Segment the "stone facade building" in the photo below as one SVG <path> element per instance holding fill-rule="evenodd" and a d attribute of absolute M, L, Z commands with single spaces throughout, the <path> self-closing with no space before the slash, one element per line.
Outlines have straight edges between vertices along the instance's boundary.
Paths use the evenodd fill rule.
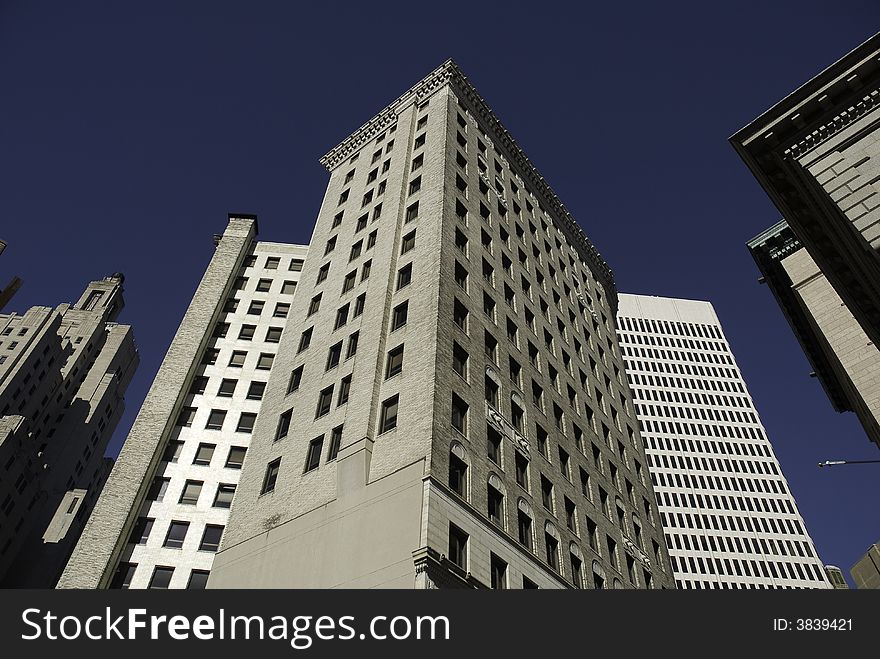
<path fill-rule="evenodd" d="M 786 220 L 748 242 L 766 281 L 779 302 L 837 410 L 854 410 L 871 440 L 880 446 L 880 371 L 876 368 L 880 341 L 880 119 L 880 33 L 825 70 L 731 137 L 731 142 Z"/>
<path fill-rule="evenodd" d="M 657 495 L 660 516 L 678 588 L 829 588 L 828 579 L 769 440 L 711 303 L 660 297 L 621 294 L 618 312 L 618 333 L 647 456 L 647 463 Z"/>
<path fill-rule="evenodd" d="M 270 372 L 290 317 L 291 304 L 307 249 L 301 246 L 256 241 L 257 223 L 254 215 L 231 214 L 225 233 L 215 238 L 216 250 L 154 380 L 91 519 L 59 583 L 59 587 L 112 588 L 204 588 L 225 527 Z"/>
<path fill-rule="evenodd" d="M 321 587 L 668 588 L 674 585 L 615 331 L 617 294 L 611 271 L 566 209 L 459 68 L 449 60 L 379 113 L 321 159 L 331 175 L 292 308 L 292 323 L 282 338 L 209 587 Z"/>
<path fill-rule="evenodd" d="M 850 570 L 851 575 L 858 589 L 880 589 L 880 543 L 874 543 L 860 560 L 856 562 Z"/>
<path fill-rule="evenodd" d="M 76 304 L 63 304 L 56 307 L 33 307 L 23 314 L 0 314 L 0 528 L 0 584 L 5 587 L 52 587 L 56 583 L 107 476 L 109 464 L 103 453 L 124 410 L 124 394 L 139 362 L 131 328 L 115 322 L 123 306 L 123 277 L 119 274 L 90 283 Z"/>

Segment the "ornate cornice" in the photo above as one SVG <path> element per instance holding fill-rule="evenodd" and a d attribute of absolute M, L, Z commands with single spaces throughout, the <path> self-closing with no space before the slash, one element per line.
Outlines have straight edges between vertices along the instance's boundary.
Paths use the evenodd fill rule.
<path fill-rule="evenodd" d="M 449 59 L 380 112 L 320 159 L 321 164 L 331 171 L 341 162 L 396 121 L 398 107 L 414 99 L 418 103 L 444 85 L 449 84 L 458 97 L 466 102 L 497 144 L 501 144 L 511 160 L 516 163 L 518 171 L 547 211 L 558 220 L 595 277 L 604 287 L 612 312 L 616 314 L 617 290 L 612 271 L 570 213 L 519 145 L 454 61 Z"/>
<path fill-rule="evenodd" d="M 798 158 L 823 142 L 837 134 L 874 109 L 880 104 L 880 90 L 874 90 L 853 105 L 844 110 L 788 148 L 784 152 L 786 156 Z"/>

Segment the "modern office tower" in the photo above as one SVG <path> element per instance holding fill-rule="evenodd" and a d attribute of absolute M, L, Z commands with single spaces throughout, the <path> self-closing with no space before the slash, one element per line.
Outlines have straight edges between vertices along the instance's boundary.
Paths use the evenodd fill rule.
<path fill-rule="evenodd" d="M 268 379 L 290 316 L 291 303 L 306 253 L 304 246 L 255 241 L 258 226 L 254 215 L 231 214 L 224 234 L 215 238 L 216 249 L 139 412 L 102 495 L 58 586 L 67 588 L 204 588 L 221 538 Z"/>
<path fill-rule="evenodd" d="M 870 439 L 880 446 L 880 352 L 788 224 L 783 220 L 748 242 L 748 246 L 762 274 L 762 279 L 770 288 L 810 362 L 813 374 L 820 382 L 837 412 L 851 411 L 855 413 Z"/>
<path fill-rule="evenodd" d="M 871 440 L 880 445 L 877 416 L 880 405 L 880 377 L 876 376 L 877 348 L 880 343 L 880 204 L 880 39 L 879 33 L 798 89 L 733 136 L 730 140 L 784 217 L 787 225 L 777 225 L 748 243 L 753 254 L 838 411 L 852 409 L 860 418 Z"/>
<path fill-rule="evenodd" d="M 552 588 L 671 587 L 673 583 L 661 531 L 614 330 L 616 291 L 610 270 L 550 188 L 456 65 L 448 60 L 321 159 L 331 175 L 291 313 L 297 328 L 283 337 L 209 587 L 445 587 Z"/>
<path fill-rule="evenodd" d="M 866 554 L 850 569 L 850 573 L 858 589 L 880 589 L 880 543 L 876 543 L 871 546 Z"/>
<path fill-rule="evenodd" d="M 76 304 L 62 304 L 56 307 L 33 307 L 23 314 L 0 314 L 0 507 L 0 587 L 54 587 L 100 492 L 109 468 L 103 454 L 124 409 L 123 396 L 139 362 L 131 328 L 115 322 L 123 306 L 123 276 L 118 274 L 90 283 Z"/>
<path fill-rule="evenodd" d="M 839 567 L 831 565 L 825 565 L 825 573 L 833 589 L 849 589 L 849 586 L 846 581 L 842 571 Z"/>
<path fill-rule="evenodd" d="M 707 302 L 623 294 L 619 296 L 618 333 L 646 452 L 677 585 L 682 588 L 829 588 L 828 580 L 735 361 L 712 305 Z"/>

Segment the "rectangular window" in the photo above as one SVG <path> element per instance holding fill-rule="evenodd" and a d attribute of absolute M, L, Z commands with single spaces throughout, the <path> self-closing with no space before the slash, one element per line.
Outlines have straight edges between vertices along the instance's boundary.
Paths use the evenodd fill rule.
<path fill-rule="evenodd" d="M 119 565 L 109 586 L 110 589 L 128 589 L 137 568 L 137 564 L 132 563 L 122 562 Z"/>
<path fill-rule="evenodd" d="M 287 394 L 293 393 L 294 391 L 298 390 L 301 383 L 304 366 L 302 365 L 292 371 L 289 381 L 287 390 Z"/>
<path fill-rule="evenodd" d="M 403 359 L 404 353 L 404 346 L 400 345 L 388 352 L 386 362 L 386 373 L 385 378 L 388 379 L 402 372 Z"/>
<path fill-rule="evenodd" d="M 256 368 L 262 370 L 270 370 L 273 364 L 274 360 L 274 354 L 268 353 L 261 353 L 258 359 L 257 363 Z"/>
<path fill-rule="evenodd" d="M 342 424 L 332 430 L 330 444 L 328 450 L 327 461 L 335 460 L 338 454 L 341 445 L 343 429 Z"/>
<path fill-rule="evenodd" d="M 189 526 L 189 522 L 181 521 L 171 521 L 167 534 L 162 547 L 179 549 L 183 547 L 185 539 Z"/>
<path fill-rule="evenodd" d="M 329 348 L 325 371 L 328 371 L 338 366 L 341 358 L 343 344 L 342 340 Z"/>
<path fill-rule="evenodd" d="M 576 506 L 568 497 L 564 497 L 564 503 L 566 519 L 566 525 L 568 529 L 577 535 L 577 521 Z"/>
<path fill-rule="evenodd" d="M 453 320 L 463 331 L 467 332 L 468 311 L 464 304 L 455 298 L 453 306 Z"/>
<path fill-rule="evenodd" d="M 402 238 L 401 249 L 401 255 L 405 254 L 410 251 L 415 247 L 416 231 L 414 230 Z"/>
<path fill-rule="evenodd" d="M 233 397 L 237 384 L 237 380 L 224 378 L 221 382 L 217 395 L 220 397 Z"/>
<path fill-rule="evenodd" d="M 183 407 L 178 417 L 177 425 L 181 427 L 191 427 L 197 411 L 197 408 L 191 407 Z"/>
<path fill-rule="evenodd" d="M 156 477 L 151 484 L 147 497 L 148 500 L 158 502 L 162 502 L 170 482 L 170 478 Z"/>
<path fill-rule="evenodd" d="M 203 484 L 202 481 L 187 480 L 184 487 L 179 500 L 179 503 L 185 505 L 197 505 Z"/>
<path fill-rule="evenodd" d="M 253 300 L 250 305 L 247 314 L 260 316 L 265 306 L 265 302 L 260 300 Z"/>
<path fill-rule="evenodd" d="M 371 271 L 372 260 L 368 260 L 363 263 L 361 274 L 361 281 L 365 281 L 369 278 Z"/>
<path fill-rule="evenodd" d="M 322 300 L 322 294 L 319 293 L 312 298 L 309 305 L 307 313 L 307 317 L 312 315 L 318 312 L 320 308 L 321 298 Z"/>
<path fill-rule="evenodd" d="M 448 557 L 450 561 L 462 569 L 466 571 L 468 566 L 467 559 L 467 555 L 468 535 L 462 530 L 450 522 L 449 529 L 449 552 Z"/>
<path fill-rule="evenodd" d="M 466 402 L 455 394 L 453 392 L 452 399 L 452 407 L 451 422 L 453 427 L 463 435 L 467 435 L 468 411 L 468 406 Z"/>
<path fill-rule="evenodd" d="M 269 327 L 266 334 L 265 341 L 268 343 L 279 343 L 284 329 L 277 327 Z"/>
<path fill-rule="evenodd" d="M 348 318 L 349 308 L 349 304 L 345 304 L 340 308 L 337 311 L 334 324 L 334 331 L 342 327 L 347 324 Z"/>
<path fill-rule="evenodd" d="M 205 528 L 199 547 L 199 551 L 216 552 L 218 551 L 224 528 L 223 526 L 207 524 Z"/>
<path fill-rule="evenodd" d="M 282 318 L 286 318 L 288 315 L 290 307 L 290 303 L 280 303 L 280 302 L 276 304 L 275 309 L 273 313 L 273 317 Z"/>
<path fill-rule="evenodd" d="M 247 400 L 262 400 L 266 385 L 266 382 L 258 381 L 252 381 L 249 386 L 246 396 Z"/>
<path fill-rule="evenodd" d="M 287 436 L 289 432 L 292 419 L 293 409 L 289 409 L 279 416 L 279 422 L 276 430 L 275 441 L 279 440 Z"/>
<path fill-rule="evenodd" d="M 243 447 L 234 446 L 230 448 L 225 467 L 233 469 L 241 469 L 247 449 Z"/>
<path fill-rule="evenodd" d="M 280 467 L 281 459 L 280 457 L 267 465 L 261 490 L 261 494 L 265 494 L 274 490 Z"/>
<path fill-rule="evenodd" d="M 490 584 L 492 589 L 507 589 L 507 563 L 493 553 L 490 553 Z"/>
<path fill-rule="evenodd" d="M 219 356 L 220 350 L 216 348 L 207 348 L 202 358 L 202 364 L 209 365 L 215 365 Z"/>
<path fill-rule="evenodd" d="M 350 391 L 352 376 L 348 375 L 340 381 L 340 387 L 338 397 L 337 406 L 342 405 L 348 402 Z"/>
<path fill-rule="evenodd" d="M 256 287 L 256 292 L 269 292 L 271 289 L 272 279 L 264 279 L 260 278 Z"/>
<path fill-rule="evenodd" d="M 528 483 L 528 468 L 529 462 L 527 458 L 517 451 L 515 453 L 515 476 L 517 484 L 527 491 L 529 490 Z"/>
<path fill-rule="evenodd" d="M 379 428 L 379 434 L 389 431 L 397 427 L 398 408 L 399 396 L 395 395 L 383 402 L 381 412 Z"/>
<path fill-rule="evenodd" d="M 236 432 L 248 433 L 248 434 L 252 433 L 257 416 L 257 413 L 242 412 L 239 418 L 238 424 L 236 428 Z"/>
<path fill-rule="evenodd" d="M 333 385 L 324 389 L 320 392 L 315 417 L 316 419 L 326 415 L 330 411 L 332 402 L 333 392 Z"/>
<path fill-rule="evenodd" d="M 310 327 L 302 332 L 298 348 L 298 353 L 304 351 L 309 347 L 313 331 L 313 328 Z"/>
<path fill-rule="evenodd" d="M 319 466 L 324 439 L 324 435 L 321 435 L 310 442 L 307 452 L 306 461 L 304 469 L 304 473 L 314 470 Z"/>
<path fill-rule="evenodd" d="M 282 285 L 281 294 L 288 295 L 292 295 L 296 289 L 297 283 L 293 281 L 284 281 Z"/>
<path fill-rule="evenodd" d="M 419 202 L 417 201 L 410 205 L 406 210 L 405 218 L 405 222 L 409 222 L 414 220 L 418 217 L 419 209 Z M 412 195 L 412 188 L 410 193 Z"/>
<path fill-rule="evenodd" d="M 541 489 L 542 503 L 545 508 L 553 513 L 553 486 L 552 482 L 542 475 L 541 478 Z"/>
<path fill-rule="evenodd" d="M 340 293 L 344 294 L 348 292 L 354 288 L 356 284 L 357 276 L 357 270 L 348 273 L 345 278 L 343 283 L 342 292 Z"/>
<path fill-rule="evenodd" d="M 487 457 L 495 464 L 500 466 L 502 463 L 502 435 L 492 427 L 487 425 Z"/>
<path fill-rule="evenodd" d="M 408 313 L 408 301 L 405 301 L 394 308 L 392 312 L 391 327 L 391 331 L 394 331 L 406 325 Z"/>
<path fill-rule="evenodd" d="M 330 266 L 330 262 L 320 267 L 317 278 L 316 285 L 320 284 L 327 279 L 329 272 Z"/>
<path fill-rule="evenodd" d="M 190 388 L 190 394 L 197 395 L 203 394 L 206 390 L 209 380 L 209 378 L 205 376 L 198 376 L 194 378 Z"/>
<path fill-rule="evenodd" d="M 225 410 L 211 409 L 206 425 L 206 429 L 217 430 L 221 430 L 227 413 Z"/>
<path fill-rule="evenodd" d="M 453 342 L 453 357 L 452 362 L 453 370 L 466 381 L 468 378 L 468 365 L 469 355 L 457 342 Z"/>
<path fill-rule="evenodd" d="M 168 589 L 174 572 L 174 567 L 157 566 L 154 570 L 148 586 L 149 589 Z"/>
<path fill-rule="evenodd" d="M 171 463 L 177 463 L 184 443 L 183 441 L 175 440 L 170 440 L 165 449 L 162 460 Z"/>
<path fill-rule="evenodd" d="M 364 312 L 366 293 L 363 293 L 355 299 L 353 310 L 352 313 L 352 318 L 357 318 Z"/>
<path fill-rule="evenodd" d="M 403 267 L 398 270 L 397 277 L 397 291 L 405 287 L 411 283 L 412 277 L 412 264 L 410 263 Z"/>
<path fill-rule="evenodd" d="M 280 262 L 280 257 L 267 257 L 265 268 L 269 270 L 273 270 L 277 269 Z"/>
<path fill-rule="evenodd" d="M 188 590 L 202 590 L 206 589 L 208 580 L 210 573 L 209 571 L 201 570 L 191 570 L 190 577 L 187 587 Z"/>
<path fill-rule="evenodd" d="M 209 466 L 216 448 L 216 444 L 200 443 L 197 449 L 193 462 L 194 465 Z"/>
<path fill-rule="evenodd" d="M 139 517 L 135 524 L 129 539 L 129 543 L 143 545 L 147 543 L 150 534 L 155 520 L 153 518 Z"/>
<path fill-rule="evenodd" d="M 244 366 L 246 359 L 247 353 L 243 351 L 233 351 L 230 357 L 229 367 L 233 367 L 240 368 Z"/>
<path fill-rule="evenodd" d="M 346 360 L 356 355 L 358 346 L 359 332 L 353 332 L 349 337 L 348 341 L 348 345 L 346 355 Z"/>

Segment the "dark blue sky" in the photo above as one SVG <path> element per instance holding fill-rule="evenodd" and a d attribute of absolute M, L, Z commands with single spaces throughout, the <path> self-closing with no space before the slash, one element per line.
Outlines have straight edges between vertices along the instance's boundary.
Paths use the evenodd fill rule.
<path fill-rule="evenodd" d="M 834 413 L 770 293 L 762 285 L 744 242 L 779 219 L 775 208 L 727 143 L 728 136 L 880 28 L 880 3 L 854 0 L 843 11 L 832 2 L 604 3 L 432 3 L 154 2 L 140 4 L 109 2 L 0 2 L 0 236 L 11 244 L 0 260 L 0 281 L 18 273 L 26 282 L 11 308 L 76 300 L 86 281 L 120 270 L 126 274 L 127 307 L 120 320 L 133 324 L 143 363 L 127 396 L 128 410 L 112 444 L 119 449 L 212 252 L 211 236 L 224 229 L 227 211 L 258 213 L 262 239 L 307 243 L 328 177 L 317 159 L 447 57 L 455 58 L 609 261 L 622 291 L 710 300 L 714 304 L 823 561 L 848 569 L 880 536 L 880 463 L 819 470 L 815 463 L 828 458 L 872 459 L 880 457 L 852 416 Z"/>

